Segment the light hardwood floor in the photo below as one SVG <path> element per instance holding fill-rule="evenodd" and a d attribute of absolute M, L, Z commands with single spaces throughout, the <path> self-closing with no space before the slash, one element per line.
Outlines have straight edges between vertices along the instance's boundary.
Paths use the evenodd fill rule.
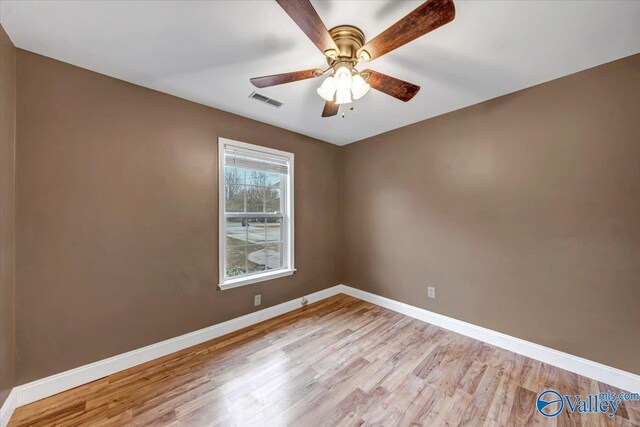
<path fill-rule="evenodd" d="M 17 409 L 10 422 L 11 426 L 77 425 L 230 426 L 333 426 L 374 425 L 378 426 L 507 425 L 640 425 L 640 401 L 621 404 L 613 420 L 601 414 L 576 415 L 565 412 L 553 419 L 544 419 L 535 409 L 536 394 L 547 388 L 573 394 L 586 394 L 617 389 L 344 295 L 339 295 L 240 331 L 122 372 Z"/>

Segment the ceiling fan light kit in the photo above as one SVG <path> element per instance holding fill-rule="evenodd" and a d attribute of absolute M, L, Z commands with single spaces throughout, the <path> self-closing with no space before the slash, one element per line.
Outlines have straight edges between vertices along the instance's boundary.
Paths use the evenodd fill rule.
<path fill-rule="evenodd" d="M 369 90 L 370 86 L 360 74 L 359 72 L 358 74 L 354 75 L 352 81 L 351 89 L 353 96 L 355 100 L 359 99 L 365 95 Z"/>
<path fill-rule="evenodd" d="M 325 79 L 317 90 L 318 95 L 326 101 L 321 117 L 328 117 L 337 115 L 340 105 L 350 103 L 363 97 L 372 88 L 405 102 L 413 98 L 419 90 L 419 86 L 370 70 L 365 70 L 361 73 L 355 67 L 360 62 L 373 60 L 452 21 L 456 15 L 453 0 L 428 0 L 373 39 L 365 43 L 364 33 L 357 27 L 349 25 L 341 25 L 328 30 L 313 7 L 309 0 L 275 0 L 326 57 L 329 66 L 326 70 L 316 69 L 260 77 L 249 79 L 254 86 L 262 88 L 332 74 Z"/>
<path fill-rule="evenodd" d="M 335 83 L 333 76 L 328 76 L 323 82 L 321 86 L 317 90 L 317 94 L 327 101 L 332 101 L 337 89 Z"/>

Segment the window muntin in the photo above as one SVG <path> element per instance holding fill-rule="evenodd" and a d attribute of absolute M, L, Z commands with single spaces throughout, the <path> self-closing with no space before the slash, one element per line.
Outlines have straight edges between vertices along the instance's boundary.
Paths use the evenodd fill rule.
<path fill-rule="evenodd" d="M 293 205 L 292 194 L 293 154 L 220 138 L 220 201 L 221 205 L 220 286 L 223 289 L 270 279 L 273 275 L 293 272 Z"/>

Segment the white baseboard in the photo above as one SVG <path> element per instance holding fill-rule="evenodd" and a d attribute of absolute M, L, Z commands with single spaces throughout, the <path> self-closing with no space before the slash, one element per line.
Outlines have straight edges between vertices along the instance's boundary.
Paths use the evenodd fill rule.
<path fill-rule="evenodd" d="M 14 398 L 13 408 L 21 406 L 101 378 L 132 367 L 221 336 L 278 316 L 301 307 L 301 298 L 283 303 L 196 331 L 125 353 L 18 386 L 13 388 Z M 340 293 L 338 285 L 306 296 L 307 300 L 312 303 Z M 8 406 L 3 405 L 2 410 L 8 413 L 14 411 Z"/>
<path fill-rule="evenodd" d="M 14 387 L 0 410 L 0 427 L 6 426 L 15 408 L 155 359 L 258 323 L 299 308 L 301 299 L 296 299 L 196 331 L 54 375 L 22 385 Z M 602 382 L 630 392 L 640 392 L 640 376 L 491 330 L 384 297 L 344 285 L 338 285 L 306 296 L 307 300 L 311 303 L 342 293 L 484 342 Z"/>
<path fill-rule="evenodd" d="M 629 392 L 640 393 L 640 375 L 635 374 L 592 361 L 524 340 L 459 320 L 394 300 L 344 285 L 340 285 L 339 290 L 343 293 L 423 321 L 519 354 L 557 367 L 616 387 Z"/>
<path fill-rule="evenodd" d="M 16 403 L 16 390 L 14 387 L 10 392 L 8 396 L 2 405 L 0 409 L 0 427 L 6 427 L 11 417 L 17 406 Z"/>

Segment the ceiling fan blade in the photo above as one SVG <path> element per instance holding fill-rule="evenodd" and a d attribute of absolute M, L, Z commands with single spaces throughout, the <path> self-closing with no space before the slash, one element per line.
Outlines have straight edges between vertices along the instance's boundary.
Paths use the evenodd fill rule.
<path fill-rule="evenodd" d="M 339 107 L 340 106 L 334 102 L 336 101 L 326 101 L 322 114 L 322 117 L 329 117 L 334 116 L 338 113 Z"/>
<path fill-rule="evenodd" d="M 365 44 L 362 48 L 358 50 L 358 57 L 364 60 L 379 58 L 383 55 L 404 45 L 452 21 L 455 16 L 455 8 L 453 0 L 428 0 L 410 13 L 374 38 Z"/>
<path fill-rule="evenodd" d="M 421 87 L 387 75 L 368 69 L 361 72 L 363 74 L 369 74 L 367 82 L 371 87 L 386 94 L 405 102 L 409 101 L 417 94 Z"/>
<path fill-rule="evenodd" d="M 339 49 L 330 35 L 326 27 L 309 0 L 276 0 L 277 2 L 308 37 L 326 56 L 337 57 Z"/>
<path fill-rule="evenodd" d="M 319 76 L 318 72 L 322 73 L 322 70 L 316 69 L 305 70 L 287 73 L 271 75 L 253 78 L 250 79 L 251 83 L 258 88 L 262 88 L 298 81 L 313 78 Z"/>

